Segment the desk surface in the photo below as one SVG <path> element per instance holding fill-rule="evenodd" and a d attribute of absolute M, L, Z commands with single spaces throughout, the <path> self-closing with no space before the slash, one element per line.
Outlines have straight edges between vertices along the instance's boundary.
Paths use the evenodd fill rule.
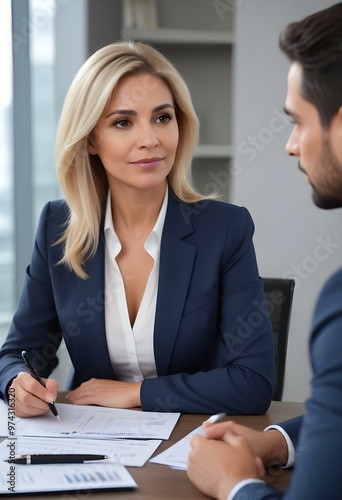
<path fill-rule="evenodd" d="M 175 470 L 165 466 L 148 462 L 142 468 L 131 467 L 127 468 L 138 485 L 138 489 L 134 491 L 103 493 L 91 493 L 91 500 L 101 500 L 112 498 L 119 500 L 173 500 L 177 498 L 196 500 L 208 498 L 196 489 L 188 479 L 185 471 Z M 302 414 L 305 406 L 301 403 L 272 402 L 270 409 L 265 415 L 253 416 L 233 416 L 229 418 L 241 424 L 249 426 L 260 431 L 267 426 Z M 169 440 L 162 442 L 155 454 L 160 453 L 179 440 L 201 424 L 209 415 L 182 414 Z M 276 488 L 284 490 L 289 482 L 291 471 L 275 468 L 267 472 L 266 480 Z M 63 494 L 58 495 L 39 495 L 40 499 L 60 499 Z M 75 494 L 68 494 L 68 498 L 79 498 L 79 495 Z M 25 498 L 35 498 L 34 495 L 29 495 Z M 58 398 L 61 403 L 62 398 Z"/>

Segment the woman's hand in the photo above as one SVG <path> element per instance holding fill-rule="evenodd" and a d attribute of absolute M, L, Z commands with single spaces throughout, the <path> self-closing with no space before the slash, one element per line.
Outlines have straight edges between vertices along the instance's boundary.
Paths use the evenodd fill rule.
<path fill-rule="evenodd" d="M 10 400 L 15 399 L 15 412 L 18 417 L 29 417 L 43 415 L 50 411 L 48 404 L 54 402 L 57 396 L 58 386 L 58 382 L 53 379 L 43 379 L 46 385 L 46 389 L 27 372 L 20 372 L 12 382 L 9 393 Z"/>
<path fill-rule="evenodd" d="M 91 404 L 116 408 L 129 408 L 141 406 L 140 393 L 141 382 L 126 382 L 104 379 L 97 379 L 93 378 L 83 383 L 77 388 L 69 392 L 66 397 L 71 403 L 81 405 L 87 405 Z"/>
<path fill-rule="evenodd" d="M 187 472 L 189 478 L 203 493 L 216 499 L 225 500 L 235 485 L 244 479 L 253 478 L 263 478 L 264 470 L 260 458 L 254 456 L 245 438 L 231 433 L 226 433 L 224 442 L 219 440 L 208 439 L 202 436 L 194 436 L 191 441 L 192 450 L 189 454 Z"/>

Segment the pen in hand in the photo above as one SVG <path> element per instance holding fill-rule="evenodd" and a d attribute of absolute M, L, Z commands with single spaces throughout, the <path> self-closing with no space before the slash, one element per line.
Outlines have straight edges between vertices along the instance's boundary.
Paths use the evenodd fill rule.
<path fill-rule="evenodd" d="M 46 386 L 43 380 L 31 362 L 28 354 L 26 351 L 22 351 L 21 355 L 26 365 L 29 370 L 32 377 L 36 379 L 43 387 L 47 387 Z M 60 420 L 60 418 L 56 407 L 53 401 L 52 403 L 47 403 L 49 406 L 51 411 L 55 417 L 59 420 Z"/>
<path fill-rule="evenodd" d="M 217 422 L 222 420 L 226 415 L 225 413 L 221 413 L 213 415 L 206 420 L 206 422 L 213 424 Z"/>
<path fill-rule="evenodd" d="M 40 454 L 33 455 L 28 454 L 24 455 L 20 455 L 16 456 L 12 459 L 5 460 L 6 462 L 16 464 L 30 465 L 39 464 L 50 464 L 73 463 L 83 463 L 87 461 L 102 460 L 108 458 L 108 457 L 104 455 L 86 454 Z"/>

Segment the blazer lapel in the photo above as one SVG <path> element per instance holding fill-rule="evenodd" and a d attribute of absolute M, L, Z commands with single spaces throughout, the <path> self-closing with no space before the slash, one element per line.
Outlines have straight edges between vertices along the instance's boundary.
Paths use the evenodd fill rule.
<path fill-rule="evenodd" d="M 115 374 L 113 370 L 109 355 L 106 337 L 105 322 L 105 306 L 106 302 L 105 293 L 104 270 L 105 255 L 104 246 L 105 244 L 104 239 L 103 226 L 100 235 L 98 248 L 93 258 L 86 263 L 86 271 L 89 277 L 87 280 L 83 280 L 79 287 L 79 294 L 80 300 L 88 304 L 93 309 L 94 315 L 93 319 L 84 326 L 84 341 L 83 348 L 91 349 L 91 356 L 102 378 L 115 378 Z"/>
<path fill-rule="evenodd" d="M 190 281 L 197 248 L 185 242 L 183 238 L 194 231 L 190 217 L 187 217 L 189 206 L 178 200 L 169 189 L 169 198 L 161 245 L 160 260 L 160 268 L 154 334 L 155 361 L 158 375 L 166 375 L 176 339 Z"/>

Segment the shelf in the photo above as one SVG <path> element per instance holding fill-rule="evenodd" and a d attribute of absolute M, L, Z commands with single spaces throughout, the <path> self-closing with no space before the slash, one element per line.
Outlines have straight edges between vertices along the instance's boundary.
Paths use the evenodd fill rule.
<path fill-rule="evenodd" d="M 233 34 L 229 32 L 210 31 L 200 30 L 187 30 L 162 28 L 151 30 L 132 28 L 123 28 L 122 35 L 125 38 L 149 42 L 171 44 L 189 44 L 222 45 L 229 45 L 234 43 Z"/>
<path fill-rule="evenodd" d="M 229 145 L 222 145 L 204 144 L 200 144 L 197 148 L 194 155 L 195 159 L 196 158 L 227 159 L 233 157 L 233 147 Z"/>

